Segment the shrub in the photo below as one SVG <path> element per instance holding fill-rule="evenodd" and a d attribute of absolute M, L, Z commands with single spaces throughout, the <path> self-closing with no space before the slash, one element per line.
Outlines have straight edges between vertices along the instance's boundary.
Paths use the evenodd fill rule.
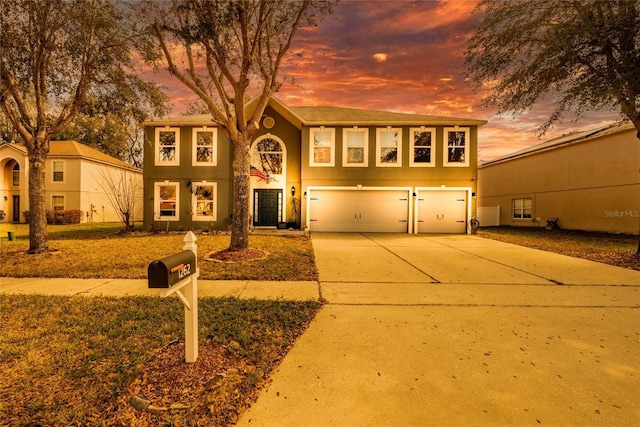
<path fill-rule="evenodd" d="M 50 224 L 64 225 L 67 224 L 79 224 L 84 213 L 80 210 L 73 210 L 55 211 L 49 210 L 46 211 L 47 223 Z"/>

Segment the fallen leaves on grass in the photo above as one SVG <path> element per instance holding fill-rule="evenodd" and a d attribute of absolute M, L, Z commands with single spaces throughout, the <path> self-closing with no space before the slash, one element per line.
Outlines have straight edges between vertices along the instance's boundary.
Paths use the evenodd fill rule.
<path fill-rule="evenodd" d="M 595 232 L 589 232 L 573 230 L 547 230 L 543 228 L 519 227 L 489 227 L 479 229 L 477 236 L 561 254 L 569 256 L 636 270 L 640 270 L 640 256 L 636 254 L 638 242 L 638 236 Z"/>
<path fill-rule="evenodd" d="M 184 234 L 152 234 L 134 233 L 127 235 L 96 233 L 92 239 L 90 230 L 81 239 L 77 233 L 68 238 L 64 235 L 50 240 L 50 246 L 58 252 L 32 255 L 26 254 L 29 240 L 25 239 L 10 242 L 0 239 L 0 271 L 3 276 L 20 277 L 114 278 L 135 279 L 146 279 L 148 263 L 182 250 Z M 227 250 L 230 240 L 229 235 L 211 235 L 197 234 L 197 241 L 199 257 L 200 278 L 208 280 L 291 280 L 314 281 L 318 277 L 310 238 L 303 236 L 282 236 L 260 235 L 251 236 L 251 248 L 233 253 Z M 204 254 L 216 253 L 215 258 L 224 262 L 206 262 Z"/>
<path fill-rule="evenodd" d="M 266 252 L 258 249 L 250 248 L 240 250 L 233 250 L 227 249 L 211 252 L 204 256 L 204 260 L 217 262 L 228 263 L 250 262 L 252 261 L 265 259 L 269 254 Z"/>
<path fill-rule="evenodd" d="M 129 385 L 127 393 L 120 397 L 120 416 L 131 426 L 166 425 L 231 425 L 237 418 L 238 400 L 242 401 L 241 407 L 248 406 L 259 389 L 241 390 L 244 377 L 256 374 L 256 367 L 245 359 L 231 353 L 222 345 L 209 342 L 200 345 L 198 357 L 194 363 L 185 363 L 184 343 L 180 342 L 165 348 L 143 367 L 141 375 Z M 133 399 L 147 403 L 153 410 L 140 411 L 130 403 Z"/>
<path fill-rule="evenodd" d="M 269 375 L 287 353 L 296 339 L 307 327 L 321 306 L 318 302 L 240 300 L 232 298 L 199 298 L 199 322 L 200 340 L 199 357 L 194 364 L 184 363 L 182 304 L 174 298 L 140 297 L 113 298 L 0 294 L 0 425 L 23 426 L 46 425 L 118 426 L 181 425 L 225 426 L 233 424 L 241 412 L 246 409 L 269 379 Z M 170 408 L 157 415 L 135 410 L 129 402 L 136 395 L 156 406 Z"/>

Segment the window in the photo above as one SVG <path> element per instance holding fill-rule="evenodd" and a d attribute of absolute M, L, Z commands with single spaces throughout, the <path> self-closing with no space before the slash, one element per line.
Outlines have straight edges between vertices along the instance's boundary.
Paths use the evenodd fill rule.
<path fill-rule="evenodd" d="M 335 166 L 335 129 L 322 127 L 318 128 L 310 128 L 310 140 L 311 144 L 310 149 L 310 166 Z"/>
<path fill-rule="evenodd" d="M 61 211 L 65 210 L 64 196 L 62 195 L 53 195 L 52 198 L 52 210 L 57 211 Z"/>
<path fill-rule="evenodd" d="M 518 199 L 513 199 L 513 219 L 528 219 L 532 218 L 532 202 L 531 198 L 520 198 Z"/>
<path fill-rule="evenodd" d="M 444 140 L 446 145 L 444 153 L 444 166 L 459 166 L 461 167 L 469 165 L 469 158 L 467 150 L 470 142 L 469 139 L 469 128 L 458 128 L 457 126 L 453 128 L 444 128 Z"/>
<path fill-rule="evenodd" d="M 377 129 L 376 152 L 376 166 L 391 167 L 397 167 L 402 165 L 401 138 L 401 129 L 388 127 L 384 129 L 381 128 Z"/>
<path fill-rule="evenodd" d="M 192 131 L 192 145 L 193 149 L 192 160 L 192 164 L 196 166 L 217 166 L 217 138 L 216 129 L 204 127 L 202 128 L 194 128 Z"/>
<path fill-rule="evenodd" d="M 179 128 L 172 128 L 166 127 L 164 128 L 156 128 L 155 133 L 155 165 L 180 165 L 179 152 Z"/>
<path fill-rule="evenodd" d="M 164 183 L 155 183 L 154 192 L 154 199 L 155 203 L 154 210 L 154 220 L 179 220 L 179 191 L 178 193 L 179 183 L 175 182 L 166 182 Z"/>
<path fill-rule="evenodd" d="M 64 182 L 64 161 L 54 161 L 52 162 L 53 174 L 53 182 Z"/>
<path fill-rule="evenodd" d="M 13 168 L 12 171 L 12 185 L 17 188 L 20 184 L 20 167 L 18 163 L 16 163 Z"/>
<path fill-rule="evenodd" d="M 410 148 L 411 152 L 409 160 L 410 162 L 410 166 L 417 167 L 431 167 L 435 166 L 435 143 L 436 133 L 435 128 L 428 128 L 423 127 L 419 128 L 410 128 Z"/>
<path fill-rule="evenodd" d="M 360 129 L 356 127 L 350 129 L 347 128 L 343 129 L 343 166 L 354 167 L 364 167 L 368 166 L 368 129 Z"/>
<path fill-rule="evenodd" d="M 217 187 L 217 183 L 208 183 L 204 182 L 199 184 L 192 184 L 192 191 L 193 195 L 192 204 L 193 208 L 192 217 L 192 221 L 216 221 L 217 217 L 215 206 Z"/>
<path fill-rule="evenodd" d="M 251 172 L 251 176 L 255 176 L 268 182 L 272 179 L 274 175 L 283 175 L 283 149 L 280 142 L 267 134 L 268 136 L 260 140 L 255 143 L 252 154 Z"/>

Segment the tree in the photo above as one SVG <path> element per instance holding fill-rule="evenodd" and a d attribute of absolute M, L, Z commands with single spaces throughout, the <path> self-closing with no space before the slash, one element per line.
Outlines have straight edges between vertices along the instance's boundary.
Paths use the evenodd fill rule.
<path fill-rule="evenodd" d="M 483 0 L 476 9 L 484 13 L 481 22 L 473 28 L 465 56 L 466 71 L 475 89 L 489 90 L 489 94 L 483 101 L 484 107 L 497 107 L 499 113 L 521 113 L 548 95 L 557 97 L 556 109 L 540 128 L 543 132 L 566 113 L 572 111 L 579 117 L 587 111 L 616 109 L 633 123 L 640 139 L 640 0 Z"/>
<path fill-rule="evenodd" d="M 163 2 L 151 0 L 137 5 L 140 21 L 145 21 L 150 37 L 142 55 L 149 61 L 165 68 L 204 102 L 213 120 L 226 134 L 232 146 L 233 156 L 233 212 L 230 251 L 248 249 L 250 156 L 251 139 L 258 129 L 259 123 L 268 102 L 281 85 L 278 76 L 282 60 L 287 52 L 298 29 L 302 26 L 313 25 L 324 15 L 331 12 L 334 0 L 305 0 L 280 2 L 269 0 L 175 0 Z M 256 105 L 250 111 L 247 107 L 247 99 L 255 95 Z"/>
<path fill-rule="evenodd" d="M 113 107 L 137 98 L 139 103 L 152 102 L 160 96 L 156 87 L 135 77 L 130 51 L 133 39 L 126 25 L 125 9 L 113 0 L 15 0 L 1 2 L 0 39 L 0 109 L 27 147 L 29 162 L 30 254 L 49 251 L 45 210 L 44 184 L 45 180 L 45 159 L 49 151 L 52 136 L 61 132 L 72 122 L 88 99 L 93 98 Z"/>
<path fill-rule="evenodd" d="M 640 0 L 483 0 L 476 8 L 484 13 L 481 22 L 473 28 L 465 56 L 466 72 L 476 90 L 488 88 L 489 94 L 483 101 L 484 107 L 497 107 L 499 113 L 521 113 L 548 95 L 557 96 L 556 109 L 540 128 L 543 133 L 566 113 L 573 111 L 578 118 L 586 111 L 605 110 L 616 110 L 634 124 L 640 140 Z M 637 251 L 640 255 L 640 237 Z"/>
<path fill-rule="evenodd" d="M 136 202 L 142 191 L 141 182 L 137 180 L 136 174 L 127 170 L 121 170 L 117 172 L 111 171 L 102 171 L 98 180 L 110 203 L 118 215 L 124 227 L 125 231 L 134 231 L 134 218 Z"/>

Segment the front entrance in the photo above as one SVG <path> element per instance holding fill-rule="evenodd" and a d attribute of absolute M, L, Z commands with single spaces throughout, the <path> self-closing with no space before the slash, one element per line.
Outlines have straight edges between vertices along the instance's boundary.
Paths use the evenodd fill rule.
<path fill-rule="evenodd" d="M 15 222 L 20 222 L 20 196 L 16 195 L 12 196 L 13 202 L 12 221 Z"/>
<path fill-rule="evenodd" d="M 282 217 L 283 193 L 281 189 L 254 189 L 254 197 L 253 204 L 254 208 L 253 221 L 253 226 L 277 226 Z"/>

